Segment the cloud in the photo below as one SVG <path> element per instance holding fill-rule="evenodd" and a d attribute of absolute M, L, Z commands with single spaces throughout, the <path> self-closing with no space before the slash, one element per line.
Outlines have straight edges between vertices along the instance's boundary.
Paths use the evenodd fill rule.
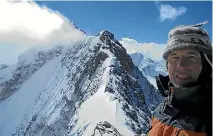
<path fill-rule="evenodd" d="M 12 44 L 18 44 L 30 46 L 35 46 L 39 44 L 48 45 L 56 43 L 65 43 L 73 40 L 77 40 L 85 35 L 79 30 L 66 18 L 58 12 L 50 9 L 46 7 L 41 7 L 36 3 L 31 1 L 25 2 L 24 1 L 20 2 L 1 0 L 0 3 L 0 42 L 4 42 Z"/>
<path fill-rule="evenodd" d="M 20 1 L 16 0 L 9 1 L 5 0 L 0 0 L 0 46 L 10 45 L 14 45 L 14 49 L 19 50 L 19 53 L 29 48 L 37 46 L 46 46 L 50 47 L 54 45 L 61 44 L 68 44 L 72 42 L 76 41 L 82 38 L 85 34 L 77 28 L 72 22 L 62 15 L 57 11 L 54 11 L 45 6 L 41 6 L 34 2 L 33 1 L 25 0 Z M 0 58 L 2 59 L 1 55 Z M 1 50 L 0 53 L 1 54 Z"/>
<path fill-rule="evenodd" d="M 119 41 L 127 51 L 128 54 L 136 53 L 137 52 L 141 53 L 146 56 L 152 58 L 154 60 L 160 60 L 164 59 L 162 57 L 163 52 L 165 49 L 166 45 L 164 44 L 159 44 L 151 42 L 149 43 L 138 43 L 136 40 L 128 38 L 121 38 L 123 39 Z"/>
<path fill-rule="evenodd" d="M 160 15 L 159 19 L 160 19 L 161 22 L 165 21 L 167 19 L 175 20 L 177 17 L 182 15 L 185 14 L 186 10 L 187 12 L 187 8 L 183 6 L 179 7 L 172 7 L 171 5 L 161 4 L 157 7 L 159 7 Z"/>

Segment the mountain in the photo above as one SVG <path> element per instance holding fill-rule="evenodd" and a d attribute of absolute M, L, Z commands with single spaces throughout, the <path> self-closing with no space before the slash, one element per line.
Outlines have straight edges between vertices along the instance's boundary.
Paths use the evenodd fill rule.
<path fill-rule="evenodd" d="M 16 67 L 12 69 L 12 73 L 0 83 L 0 135 L 5 136 L 47 136 L 51 135 L 58 136 L 96 136 L 103 135 L 130 136 L 143 134 L 148 130 L 152 111 L 161 100 L 162 102 L 162 96 L 148 80 L 133 62 L 131 58 L 126 52 L 125 48 L 117 41 L 111 32 L 103 30 L 96 36 L 86 36 L 81 40 L 67 47 L 63 46 L 58 46 L 51 49 L 39 50 L 41 49 L 32 49 L 27 51 L 20 55 Z M 3 77 L 2 74 L 5 68 L 0 70 L 0 77 Z"/>
<path fill-rule="evenodd" d="M 8 80 L 9 79 L 10 79 L 13 74 L 12 72 L 15 70 L 16 66 L 14 65 L 9 65 L 9 66 L 5 64 L 0 64 L 0 84 Z M 1 88 L 0 91 L 1 93 Z"/>
<path fill-rule="evenodd" d="M 132 60 L 135 66 L 137 66 L 142 72 L 144 76 L 148 79 L 151 84 L 155 86 L 156 90 L 157 88 L 155 77 L 159 75 L 160 74 L 165 76 L 168 75 L 166 68 L 166 62 L 164 60 L 156 61 L 155 61 L 150 58 L 145 56 L 141 53 L 137 53 L 139 52 L 131 54 L 130 55 Z"/>
<path fill-rule="evenodd" d="M 0 64 L 0 70 L 1 70 L 8 67 L 8 65 L 4 64 Z"/>
<path fill-rule="evenodd" d="M 104 135 L 103 136 L 105 135 L 118 136 L 124 136 L 122 135 L 118 132 L 116 128 L 114 128 L 111 124 L 106 121 L 98 123 L 96 127 L 95 128 L 94 132 L 92 136 L 102 135 L 100 136 Z"/>

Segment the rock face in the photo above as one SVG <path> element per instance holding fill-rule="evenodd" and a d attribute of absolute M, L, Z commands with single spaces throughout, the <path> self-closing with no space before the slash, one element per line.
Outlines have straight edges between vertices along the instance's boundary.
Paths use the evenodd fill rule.
<path fill-rule="evenodd" d="M 118 132 L 116 128 L 114 128 L 111 124 L 106 121 L 105 121 L 103 122 L 98 123 L 94 130 L 94 132 L 92 136 L 110 136 L 108 135 L 113 136 L 124 136 L 122 135 Z"/>
<path fill-rule="evenodd" d="M 125 48 L 116 40 L 113 34 L 107 31 L 102 31 L 96 37 L 88 36 L 73 45 L 69 47 L 60 46 L 47 50 L 30 51 L 26 52 L 20 56 L 19 61 L 11 76 L 7 80 L 0 83 L 0 135 L 10 135 L 17 136 L 21 135 L 28 136 L 47 136 L 51 135 L 60 136 L 72 136 L 107 135 L 126 136 L 139 135 L 145 133 L 149 127 L 149 123 L 151 118 L 151 113 L 155 107 L 162 99 L 160 95 L 153 85 L 152 86 L 140 70 L 134 64 L 131 58 L 126 52 Z"/>

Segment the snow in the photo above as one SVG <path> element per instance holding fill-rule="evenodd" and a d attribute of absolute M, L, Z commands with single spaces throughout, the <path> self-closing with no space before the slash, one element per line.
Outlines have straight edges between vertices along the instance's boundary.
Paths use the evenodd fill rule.
<path fill-rule="evenodd" d="M 133 53 L 135 54 L 130 54 L 130 55 L 132 59 L 135 64 L 144 64 L 142 63 L 144 60 L 144 58 L 143 54 L 139 53 Z"/>
<path fill-rule="evenodd" d="M 124 126 L 123 127 L 122 122 L 119 122 L 118 117 L 121 117 L 120 120 L 125 120 L 121 118 L 126 116 L 121 112 L 119 104 L 116 100 L 111 100 L 111 94 L 107 92 L 104 92 L 109 78 L 108 76 L 109 76 L 110 67 L 108 67 L 105 71 L 105 72 L 102 78 L 102 84 L 96 93 L 92 96 L 85 102 L 81 105 L 78 116 L 80 117 L 77 123 L 77 124 L 73 130 L 73 132 L 77 132 L 78 130 L 84 126 L 88 126 L 83 134 L 83 136 L 87 136 L 92 135 L 97 124 L 101 121 L 106 121 L 108 122 L 114 127 L 122 134 L 126 136 L 131 136 L 135 134 L 129 130 Z M 105 62 L 105 65 L 110 65 L 111 63 L 111 59 L 107 59 Z M 94 104 L 96 107 L 98 108 L 94 108 Z"/>
<path fill-rule="evenodd" d="M 29 49 L 24 52 L 20 55 L 18 56 L 18 60 L 17 64 L 18 66 L 22 65 L 26 65 L 31 63 L 35 58 L 40 49 L 36 48 L 33 48 Z"/>
<path fill-rule="evenodd" d="M 157 89 L 157 86 L 156 79 L 148 75 L 146 75 L 147 80 Z"/>
<path fill-rule="evenodd" d="M 98 123 L 106 121 L 119 131 L 119 133 L 125 136 L 133 136 L 135 131 L 130 127 L 138 128 L 140 123 L 142 124 L 141 128 L 147 127 L 148 117 L 145 102 L 144 105 L 144 109 L 141 107 L 136 115 L 139 121 L 139 123 L 137 124 L 130 115 L 137 110 L 133 108 L 138 108 L 136 103 L 133 102 L 135 98 L 131 98 L 133 105 L 128 105 L 129 108 L 124 109 L 124 105 L 129 103 L 122 97 L 131 95 L 131 93 L 122 94 L 122 89 L 123 85 L 119 82 L 126 78 L 125 71 L 120 76 L 112 72 L 115 70 L 119 70 L 121 64 L 117 57 L 108 49 L 100 48 L 97 52 L 93 52 L 100 40 L 96 37 L 88 37 L 79 42 L 72 48 L 67 48 L 65 52 L 56 57 L 51 53 L 48 60 L 38 66 L 38 70 L 21 84 L 20 85 L 21 88 L 4 100 L 0 101 L 0 136 L 9 136 L 13 134 L 18 135 L 24 135 L 24 131 L 28 135 L 56 135 L 65 134 L 73 136 L 80 136 L 78 135 L 88 136 L 93 134 L 94 130 Z M 36 50 L 27 50 L 24 54 L 20 55 L 18 65 L 26 65 L 35 61 L 36 57 L 34 56 L 39 52 Z M 89 75 L 83 71 L 88 70 L 87 64 L 92 65 L 91 61 L 99 52 L 107 54 L 108 58 L 101 60 L 99 64 L 94 68 L 95 72 Z M 5 72 L 5 78 L 10 76 L 12 69 Z M 113 89 L 114 93 L 106 91 L 106 87 Z M 141 86 L 142 90 L 147 89 L 149 84 Z M 140 71 L 137 69 L 134 74 L 141 76 Z M 138 81 L 129 74 L 128 77 L 136 82 Z M 103 43 L 103 47 L 108 45 Z M 154 81 L 150 76 L 149 79 Z M 133 92 L 132 88 L 129 92 Z M 146 81 L 141 79 L 140 81 Z M 44 50 L 41 51 L 45 53 Z"/>
<path fill-rule="evenodd" d="M 16 127 L 20 124 L 24 116 L 28 110 L 34 103 L 34 102 L 39 95 L 45 88 L 52 76 L 60 62 L 60 59 L 55 59 L 51 60 L 44 66 L 40 69 L 31 77 L 27 80 L 19 90 L 10 97 L 0 102 L 0 114 L 1 112 L 0 121 L 0 135 L 3 136 L 7 136 L 11 135 L 16 131 Z M 51 68 L 54 67 L 56 68 Z"/>
<path fill-rule="evenodd" d="M 147 57 L 144 55 L 140 53 L 136 52 L 137 53 L 131 54 L 130 55 L 133 61 L 134 65 L 135 65 L 141 70 L 143 74 L 152 85 L 157 89 L 157 86 L 155 77 L 159 75 L 160 74 L 165 76 L 166 74 L 167 76 L 167 70 L 166 72 L 165 63 L 167 63 L 163 60 L 157 61 L 153 61 L 152 58 Z"/>
<path fill-rule="evenodd" d="M 11 77 L 12 79 L 13 73 L 14 69 L 15 71 L 16 65 L 11 65 L 1 70 L 0 71 L 0 84 L 10 79 Z"/>
<path fill-rule="evenodd" d="M 116 108 L 115 102 L 111 102 L 109 96 L 106 96 L 108 95 L 104 93 L 105 87 L 105 85 L 103 85 L 94 96 L 93 96 L 84 103 L 82 104 L 79 115 L 81 118 L 81 120 L 90 121 L 84 123 L 90 123 L 89 127 L 88 127 L 84 133 L 85 136 L 92 135 L 93 131 L 95 127 L 98 123 L 99 121 L 103 121 L 107 120 L 107 121 L 111 122 L 116 119 L 115 118 Z M 94 108 L 94 106 L 95 105 L 99 108 Z M 89 111 L 91 112 L 88 112 Z M 103 114 L 100 114 L 101 113 Z"/>

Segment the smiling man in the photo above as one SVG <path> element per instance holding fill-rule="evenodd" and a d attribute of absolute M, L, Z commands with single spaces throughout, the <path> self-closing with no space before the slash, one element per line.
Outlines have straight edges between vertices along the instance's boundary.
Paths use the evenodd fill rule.
<path fill-rule="evenodd" d="M 160 75 L 156 78 L 157 82 L 158 88 L 162 95 L 166 97 L 164 101 L 157 107 L 153 114 L 152 123 L 150 130 L 148 134 L 150 136 L 212 136 L 212 47 L 210 39 L 206 31 L 201 28 L 202 24 L 197 25 L 185 26 L 178 26 L 172 29 L 169 33 L 169 37 L 166 50 L 163 55 L 163 57 L 166 61 L 167 70 L 169 75 L 165 77 Z"/>
<path fill-rule="evenodd" d="M 184 87 L 191 86 L 195 84 L 200 74 L 202 69 L 201 56 L 199 52 L 197 50 L 193 49 L 180 49 L 174 51 L 168 56 L 167 61 L 168 62 L 167 67 L 168 67 L 169 77 L 171 82 L 174 86 L 179 88 Z"/>

